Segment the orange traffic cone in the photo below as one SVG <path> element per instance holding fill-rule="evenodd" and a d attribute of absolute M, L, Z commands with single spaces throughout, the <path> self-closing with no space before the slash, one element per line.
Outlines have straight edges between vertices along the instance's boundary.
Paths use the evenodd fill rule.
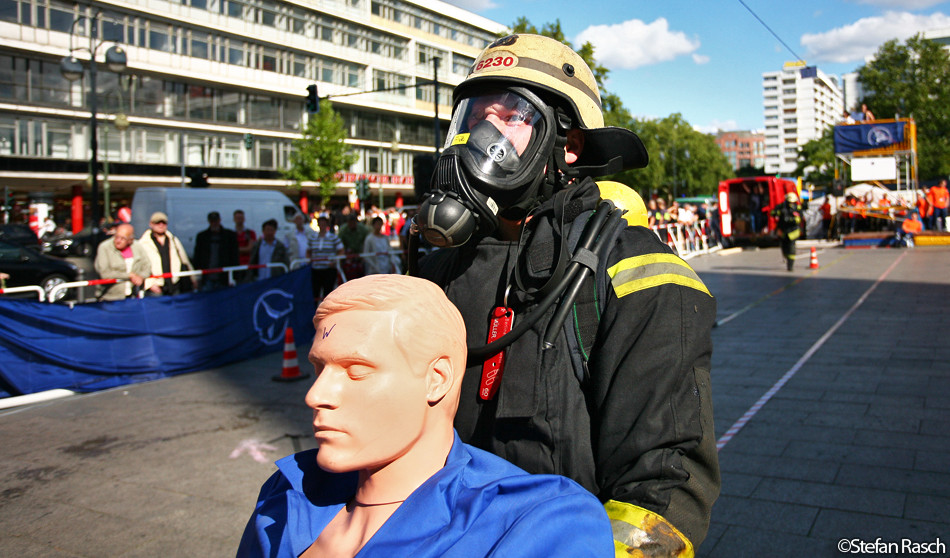
<path fill-rule="evenodd" d="M 811 246 L 810 265 L 810 269 L 819 269 L 819 265 L 817 255 L 816 248 Z"/>
<path fill-rule="evenodd" d="M 294 340 L 293 331 L 291 327 L 287 327 L 285 333 L 285 338 L 282 373 L 278 376 L 274 376 L 272 380 L 286 382 L 299 380 L 308 377 L 300 372 L 298 360 Z"/>

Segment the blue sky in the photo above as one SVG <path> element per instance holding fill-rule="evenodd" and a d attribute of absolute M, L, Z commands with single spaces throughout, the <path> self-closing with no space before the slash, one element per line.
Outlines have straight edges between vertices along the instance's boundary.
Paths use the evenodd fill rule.
<path fill-rule="evenodd" d="M 446 0 L 507 26 L 523 15 L 538 27 L 559 19 L 565 34 L 577 46 L 588 40 L 595 45 L 595 57 L 611 71 L 607 89 L 618 94 L 632 114 L 642 118 L 664 117 L 677 111 L 696 128 L 703 131 L 763 129 L 761 73 L 780 70 L 785 62 L 796 58 L 737 0 Z M 950 1 L 930 0 L 742 0 L 800 57 L 828 74 L 841 75 L 861 67 L 885 40 L 902 40 L 927 29 L 950 29 Z"/>

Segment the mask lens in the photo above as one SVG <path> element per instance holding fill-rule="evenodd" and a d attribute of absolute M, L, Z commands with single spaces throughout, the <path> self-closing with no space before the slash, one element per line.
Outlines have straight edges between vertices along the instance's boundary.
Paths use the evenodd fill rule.
<path fill-rule="evenodd" d="M 485 175 L 503 178 L 518 172 L 521 160 L 534 149 L 537 138 L 541 137 L 542 113 L 528 100 L 514 92 L 500 91 L 463 99 L 457 106 L 445 148 L 455 145 L 467 147 L 473 166 Z"/>

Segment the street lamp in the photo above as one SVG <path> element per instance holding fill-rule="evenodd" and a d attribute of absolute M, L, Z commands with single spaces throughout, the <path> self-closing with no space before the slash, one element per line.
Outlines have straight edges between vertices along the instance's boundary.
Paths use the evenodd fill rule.
<path fill-rule="evenodd" d="M 98 171 L 97 110 L 96 72 L 97 68 L 96 55 L 98 48 L 105 43 L 98 41 L 98 29 L 101 10 L 96 10 L 92 16 L 79 16 L 73 21 L 70 31 L 70 54 L 63 58 L 60 64 L 61 73 L 68 81 L 75 81 L 82 78 L 84 68 L 81 62 L 72 53 L 77 50 L 86 50 L 89 54 L 90 91 L 89 95 L 90 121 L 90 155 L 91 214 L 92 222 L 91 226 L 94 230 L 98 228 L 100 216 L 99 204 Z M 118 44 L 114 44 L 105 52 L 105 63 L 109 70 L 115 73 L 121 73 L 126 69 L 127 61 L 125 52 Z M 84 19 L 91 21 L 89 48 L 72 46 L 76 24 Z"/>

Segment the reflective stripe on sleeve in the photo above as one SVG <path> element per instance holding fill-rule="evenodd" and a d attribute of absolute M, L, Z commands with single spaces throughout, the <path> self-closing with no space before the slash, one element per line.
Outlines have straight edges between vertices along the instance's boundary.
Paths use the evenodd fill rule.
<path fill-rule="evenodd" d="M 678 558 L 694 558 L 693 544 L 664 518 L 658 514 L 632 504 L 610 500 L 604 505 L 612 527 L 616 558 L 635 556 L 668 556 Z"/>
<path fill-rule="evenodd" d="M 708 295 L 712 296 L 701 280 L 688 264 L 676 255 L 659 253 L 632 257 L 622 260 L 607 270 L 613 287 L 618 298 L 639 291 L 666 284 L 674 284 L 695 289 Z"/>

